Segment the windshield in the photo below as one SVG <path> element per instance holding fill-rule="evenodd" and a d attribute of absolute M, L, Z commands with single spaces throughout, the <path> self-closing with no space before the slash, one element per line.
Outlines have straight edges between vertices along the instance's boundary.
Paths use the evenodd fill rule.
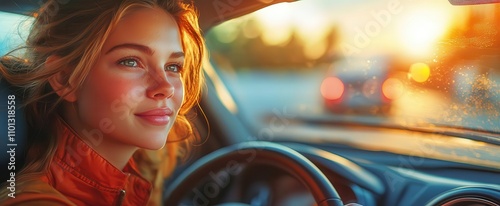
<path fill-rule="evenodd" d="M 356 123 L 406 128 L 446 128 L 463 131 L 489 133 L 497 138 L 500 131 L 500 5 L 453 6 L 446 0 L 423 0 L 419 1 L 401 0 L 372 1 L 364 0 L 305 0 L 292 3 L 281 3 L 224 23 L 210 30 L 206 35 L 212 65 L 221 77 L 238 107 L 233 110 L 248 122 L 257 127 L 264 122 L 269 114 L 278 113 L 287 115 L 312 123 Z"/>

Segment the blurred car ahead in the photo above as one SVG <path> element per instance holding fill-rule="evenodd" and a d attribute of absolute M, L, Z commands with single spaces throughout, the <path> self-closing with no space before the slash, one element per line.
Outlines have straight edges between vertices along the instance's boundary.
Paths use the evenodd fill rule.
<path fill-rule="evenodd" d="M 379 114 L 387 114 L 390 110 L 392 101 L 389 88 L 396 86 L 391 82 L 396 80 L 389 77 L 389 58 L 381 56 L 369 57 L 359 56 L 357 57 L 348 57 L 334 62 L 329 69 L 326 76 L 323 80 L 320 88 L 325 107 L 329 111 L 336 113 L 356 113 Z"/>

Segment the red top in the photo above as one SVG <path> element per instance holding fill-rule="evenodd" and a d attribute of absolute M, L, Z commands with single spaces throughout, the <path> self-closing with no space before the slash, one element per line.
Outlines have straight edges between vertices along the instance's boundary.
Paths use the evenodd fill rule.
<path fill-rule="evenodd" d="M 150 197 L 152 185 L 140 175 L 132 158 L 122 171 L 115 167 L 91 148 L 77 136 L 75 132 L 64 123 L 64 129 L 59 140 L 58 147 L 50 165 L 49 170 L 41 177 L 22 185 L 17 185 L 15 198 L 7 198 L 6 205 L 17 205 L 21 203 L 31 204 L 46 203 L 53 205 L 125 205 L 146 205 Z"/>

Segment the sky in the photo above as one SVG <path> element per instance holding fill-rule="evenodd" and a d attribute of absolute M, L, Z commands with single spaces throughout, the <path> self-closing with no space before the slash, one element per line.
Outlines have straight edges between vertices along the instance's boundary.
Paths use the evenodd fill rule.
<path fill-rule="evenodd" d="M 304 42 L 311 46 L 311 51 L 322 50 L 321 46 L 324 42 L 324 38 L 331 27 L 338 26 L 340 33 L 340 50 L 345 53 L 380 52 L 380 48 L 388 52 L 399 53 L 403 52 L 412 57 L 422 57 L 426 56 L 439 39 L 446 33 L 453 21 L 459 21 L 456 10 L 463 10 L 463 8 L 452 7 L 447 0 L 346 0 L 306 0 L 290 3 L 281 3 L 258 11 L 247 16 L 247 18 L 257 20 L 259 27 L 263 31 L 261 38 L 270 45 L 279 45 L 288 41 L 295 30 Z M 245 20 L 239 19 L 240 22 Z"/>

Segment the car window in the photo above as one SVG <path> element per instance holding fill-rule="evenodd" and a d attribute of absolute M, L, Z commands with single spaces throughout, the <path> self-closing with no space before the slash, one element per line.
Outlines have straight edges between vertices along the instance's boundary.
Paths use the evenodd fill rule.
<path fill-rule="evenodd" d="M 27 33 L 29 29 L 32 22 L 32 18 L 22 15 L 4 12 L 0 12 L 0 16 L 2 20 L 0 23 L 0 28 L 2 28 L 0 31 L 0 55 L 2 56 L 9 52 L 13 49 L 22 46 L 24 42 L 23 39 L 26 39 Z"/>
<path fill-rule="evenodd" d="M 446 0 L 425 0 L 419 1 L 399 0 L 376 1 L 364 0 L 308 0 L 291 3 L 281 3 L 219 25 L 206 33 L 212 66 L 221 76 L 238 107 L 238 114 L 257 127 L 264 122 L 269 114 L 278 113 L 296 117 L 296 119 L 340 122 L 344 121 L 406 127 L 466 129 L 472 131 L 500 133 L 500 28 L 500 5 L 453 6 Z M 304 121 L 310 124 L 319 121 Z"/>

